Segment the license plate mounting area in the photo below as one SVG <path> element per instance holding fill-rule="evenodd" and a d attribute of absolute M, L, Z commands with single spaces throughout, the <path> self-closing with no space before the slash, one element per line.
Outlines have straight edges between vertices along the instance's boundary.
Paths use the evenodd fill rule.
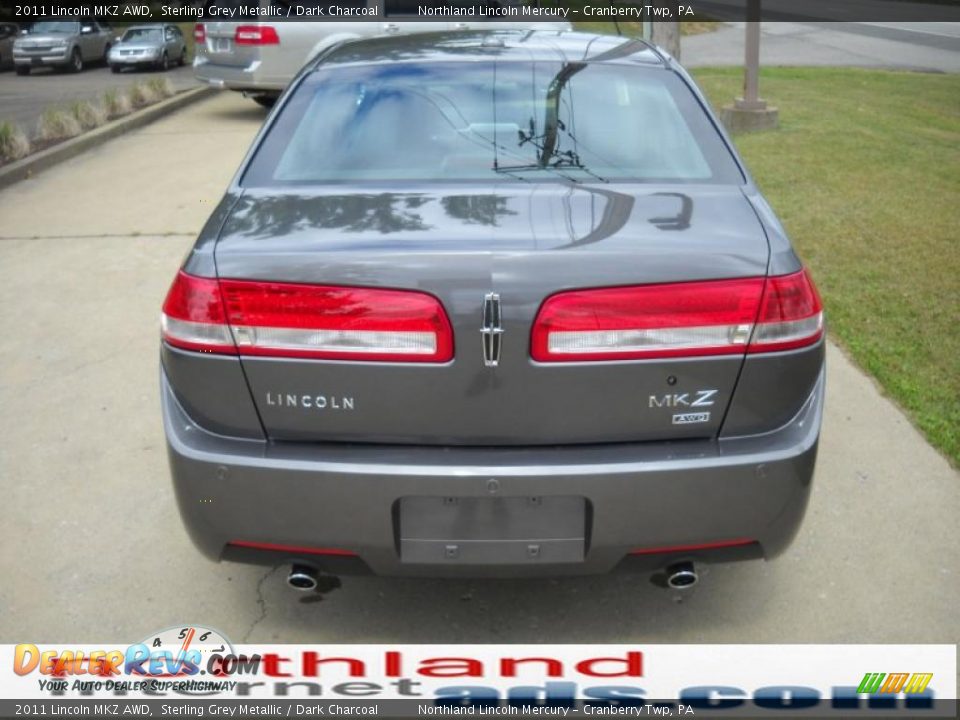
<path fill-rule="evenodd" d="M 398 527 L 401 562 L 409 564 L 509 565 L 579 563 L 585 560 L 588 504 L 585 498 L 572 496 L 520 497 L 406 497 L 399 500 Z"/>

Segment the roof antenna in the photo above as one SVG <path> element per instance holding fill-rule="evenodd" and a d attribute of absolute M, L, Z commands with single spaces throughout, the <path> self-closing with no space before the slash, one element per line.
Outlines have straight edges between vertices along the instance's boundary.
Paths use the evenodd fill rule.
<path fill-rule="evenodd" d="M 499 152 L 497 134 L 497 100 L 496 95 L 497 73 L 497 64 L 494 60 L 493 67 L 493 81 L 492 94 L 493 116 L 493 138 L 494 152 L 493 169 L 495 172 L 499 170 Z"/>
<path fill-rule="evenodd" d="M 614 19 L 613 23 L 614 21 L 615 28 L 618 36 L 622 36 L 623 35 L 622 30 L 618 21 Z"/>

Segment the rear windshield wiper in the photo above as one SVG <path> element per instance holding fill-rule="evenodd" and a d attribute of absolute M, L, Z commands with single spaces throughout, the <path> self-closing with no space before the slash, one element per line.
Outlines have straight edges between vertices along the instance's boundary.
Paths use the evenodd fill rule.
<path fill-rule="evenodd" d="M 610 181 L 599 175 L 588 168 L 572 150 L 555 153 L 551 161 L 545 164 L 535 163 L 520 165 L 503 165 L 495 164 L 493 168 L 494 172 L 509 174 L 534 171 L 544 171 L 553 172 L 573 182 L 581 182 L 570 174 L 561 171 L 567 169 L 578 170 L 605 184 Z"/>

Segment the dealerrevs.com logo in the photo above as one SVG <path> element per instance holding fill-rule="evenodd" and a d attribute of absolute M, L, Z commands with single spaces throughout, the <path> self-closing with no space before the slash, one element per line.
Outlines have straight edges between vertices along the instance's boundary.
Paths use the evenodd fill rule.
<path fill-rule="evenodd" d="M 36 644 L 25 643 L 15 646 L 13 668 L 15 675 L 26 676 L 37 673 L 40 689 L 59 695 L 69 690 L 82 692 L 99 691 L 146 691 L 187 689 L 217 691 L 232 691 L 237 683 L 227 680 L 235 675 L 257 673 L 261 660 L 259 655 L 238 655 L 227 638 L 214 629 L 194 625 L 166 629 L 125 647 L 84 649 L 69 648 L 41 650 Z"/>

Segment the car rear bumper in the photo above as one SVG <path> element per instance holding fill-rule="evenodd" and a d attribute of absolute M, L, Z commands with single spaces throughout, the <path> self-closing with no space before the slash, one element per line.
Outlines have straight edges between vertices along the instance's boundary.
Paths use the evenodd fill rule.
<path fill-rule="evenodd" d="M 606 573 L 623 564 L 652 569 L 683 558 L 705 561 L 777 556 L 790 544 L 804 515 L 812 483 L 823 404 L 823 373 L 800 412 L 781 429 L 764 435 L 720 440 L 549 448 L 459 448 L 271 443 L 229 438 L 204 431 L 184 412 L 162 374 L 163 413 L 173 480 L 182 518 L 196 546 L 210 558 L 263 563 L 301 562 L 335 572 L 366 570 L 391 576 L 532 576 Z M 494 498 L 585 498 L 587 519 L 582 559 L 552 563 L 550 554 L 489 553 L 484 563 L 457 557 L 456 551 L 428 563 L 403 561 L 399 511 L 401 498 Z M 437 554 L 457 539 L 435 538 Z M 525 548 L 541 539 L 536 537 L 522 539 Z"/>
<path fill-rule="evenodd" d="M 286 78 L 273 76 L 263 71 L 263 66 L 261 60 L 254 60 L 245 66 L 222 65 L 209 61 L 206 57 L 197 56 L 194 61 L 194 71 L 196 79 L 218 89 L 224 89 L 254 93 L 277 94 L 283 91 L 291 78 Z"/>

